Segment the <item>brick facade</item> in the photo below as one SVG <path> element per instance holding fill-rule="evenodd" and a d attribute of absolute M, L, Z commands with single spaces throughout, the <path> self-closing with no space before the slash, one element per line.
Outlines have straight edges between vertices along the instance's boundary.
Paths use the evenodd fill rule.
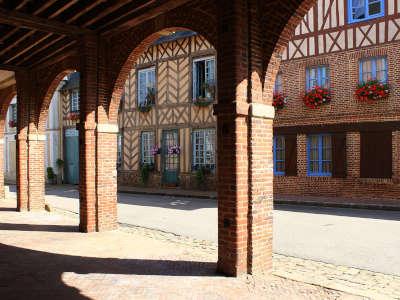
<path fill-rule="evenodd" d="M 305 56 L 287 50 L 284 57 L 294 55 L 294 57 L 284 60 L 280 66 L 280 72 L 283 84 L 283 91 L 288 97 L 288 102 L 283 109 L 278 110 L 274 123 L 274 128 L 276 135 L 283 134 L 291 126 L 291 134 L 297 134 L 297 176 L 274 176 L 274 192 L 278 198 L 285 195 L 298 196 L 339 197 L 345 199 L 351 198 L 351 202 L 367 203 L 374 200 L 380 204 L 391 204 L 398 201 L 400 190 L 399 179 L 398 138 L 398 131 L 393 127 L 385 127 L 392 132 L 392 178 L 361 178 L 360 168 L 361 160 L 360 131 L 367 131 L 374 127 L 384 127 L 391 122 L 400 121 L 399 82 L 400 71 L 398 67 L 399 41 L 386 42 L 382 35 L 374 43 L 364 44 L 352 49 L 349 41 L 345 43 L 349 49 L 340 49 L 334 46 L 330 53 L 315 55 L 305 48 L 300 49 Z M 320 177 L 307 175 L 307 134 L 322 133 L 324 129 L 315 129 L 322 126 L 326 128 L 325 133 L 331 134 L 331 130 L 344 132 L 346 136 L 346 178 L 334 178 L 334 176 Z M 365 103 L 357 100 L 354 92 L 359 82 L 360 60 L 369 57 L 386 57 L 388 82 L 390 86 L 390 94 L 388 98 L 372 103 Z M 317 109 L 311 109 L 305 106 L 302 97 L 306 90 L 306 69 L 318 65 L 324 65 L 329 67 L 330 90 L 332 94 L 332 102 Z M 315 23 L 314 31 L 306 34 L 299 32 L 305 28 L 299 25 L 296 31 L 298 35 L 293 38 L 291 43 L 310 37 L 324 38 L 328 31 L 341 33 L 350 30 L 354 30 L 354 39 L 359 40 L 357 28 L 365 25 L 365 22 L 348 25 L 346 19 L 339 19 L 336 27 L 320 29 Z M 385 17 L 369 20 L 367 26 L 388 23 L 389 32 L 392 32 L 390 19 L 396 15 L 390 15 Z M 317 14 L 321 0 L 309 11 Z M 320 45 L 320 49 L 315 51 L 323 52 Z M 330 48 L 324 48 L 327 53 Z M 365 127 L 368 122 L 370 127 Z"/>

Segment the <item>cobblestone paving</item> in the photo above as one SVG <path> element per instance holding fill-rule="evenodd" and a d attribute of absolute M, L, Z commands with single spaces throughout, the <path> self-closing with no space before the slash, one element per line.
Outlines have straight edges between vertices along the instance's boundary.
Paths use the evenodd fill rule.
<path fill-rule="evenodd" d="M 1 204 L 0 211 L 0 299 L 286 299 L 363 299 L 350 294 L 291 280 L 276 276 L 268 276 L 229 278 L 216 274 L 216 252 L 214 246 L 198 241 L 194 241 L 169 234 L 141 228 L 131 228 L 123 227 L 119 230 L 102 233 L 84 234 L 77 232 L 78 219 L 54 213 L 17 213 Z"/>
<path fill-rule="evenodd" d="M 273 274 L 277 276 L 341 291 L 374 299 L 400 299 L 400 277 L 378 273 L 342 266 L 338 266 L 326 263 L 292 257 L 276 254 L 273 255 Z M 201 241 L 179 236 L 173 234 L 150 229 L 132 226 L 126 226 L 122 225 L 121 230 L 139 233 L 155 239 L 164 240 L 169 242 L 178 243 L 198 248 L 210 254 L 215 254 L 218 246 L 208 241 Z"/>

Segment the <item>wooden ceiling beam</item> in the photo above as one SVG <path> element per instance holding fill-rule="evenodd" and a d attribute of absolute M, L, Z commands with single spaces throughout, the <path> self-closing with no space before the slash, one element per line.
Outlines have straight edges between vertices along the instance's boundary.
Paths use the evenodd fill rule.
<path fill-rule="evenodd" d="M 87 29 L 81 28 L 77 26 L 67 24 L 53 20 L 50 20 L 14 11 L 10 11 L 5 9 L 0 8 L 0 22 L 3 23 L 23 28 L 27 28 L 31 29 L 63 35 L 75 36 L 81 34 L 93 32 Z"/>
<path fill-rule="evenodd" d="M 73 23 L 76 20 L 83 15 L 97 6 L 104 2 L 107 2 L 107 0 L 97 0 L 80 11 L 75 14 L 74 15 L 74 16 L 69 19 L 68 19 L 66 23 L 69 24 Z"/>
<path fill-rule="evenodd" d="M 17 26 L 16 28 L 14 28 L 8 32 L 8 33 L 3 36 L 0 37 L 0 44 L 2 43 L 11 36 L 16 33 L 19 29 Z"/>
<path fill-rule="evenodd" d="M 100 30 L 109 26 L 117 22 L 121 19 L 129 15 L 133 14 L 138 11 L 142 9 L 144 9 L 152 5 L 158 1 L 156 0 L 151 0 L 149 1 L 144 1 L 144 3 L 138 6 L 133 9 L 120 14 L 114 18 L 110 21 L 106 23 L 101 25 L 98 29 Z"/>
<path fill-rule="evenodd" d="M 7 47 L 6 47 L 0 51 L 0 56 L 2 56 L 3 55 L 16 46 L 24 40 L 29 37 L 36 33 L 36 31 L 32 30 L 34 31 L 29 31 L 22 35 L 13 42 L 7 45 Z"/>
<path fill-rule="evenodd" d="M 18 71 L 24 70 L 25 69 L 18 66 L 13 65 L 5 64 L 0 63 L 0 70 L 15 71 L 13 72 Z"/>
<path fill-rule="evenodd" d="M 61 46 L 57 45 L 55 45 L 52 47 L 47 48 L 47 49 L 46 53 L 45 53 L 38 55 L 38 59 L 35 59 L 35 55 L 31 60 L 32 63 L 28 63 L 28 65 L 29 65 L 33 68 L 39 65 L 48 60 L 48 61 L 52 61 L 52 58 L 56 56 L 59 53 L 69 47 L 75 44 L 77 42 L 74 40 L 70 41 L 61 41 L 59 42 L 63 42 Z"/>
<path fill-rule="evenodd" d="M 49 0 L 45 1 L 45 3 L 41 4 L 40 7 L 33 12 L 33 15 L 37 16 L 38 15 L 47 9 L 51 6 L 56 2 L 58 1 L 56 0 Z"/>
<path fill-rule="evenodd" d="M 137 25 L 148 20 L 156 17 L 164 13 L 174 9 L 185 4 L 191 0 L 171 0 L 169 1 L 158 1 L 158 3 L 154 5 L 152 9 L 149 9 L 139 13 L 137 13 L 137 16 L 125 21 L 118 24 L 110 23 L 108 24 L 107 28 L 103 28 L 103 31 L 100 31 L 103 36 L 108 36 L 116 32 L 116 31 L 120 31 Z"/>
<path fill-rule="evenodd" d="M 60 36 L 56 38 L 51 40 L 51 41 L 44 43 L 46 44 L 42 46 L 37 48 L 37 49 L 30 51 L 30 53 L 16 62 L 16 65 L 21 66 L 19 65 L 23 65 L 24 62 L 28 60 L 32 57 L 43 51 L 51 46 L 65 37 L 66 36 Z M 37 46 L 39 46 L 38 44 Z"/>
<path fill-rule="evenodd" d="M 69 2 L 58 9 L 49 16 L 47 17 L 50 19 L 52 19 L 56 17 L 72 6 L 80 0 L 70 0 Z"/>
<path fill-rule="evenodd" d="M 31 1 L 32 0 L 22 0 L 16 7 L 15 9 L 18 10 L 24 7 L 27 3 Z"/>
<path fill-rule="evenodd" d="M 50 33 L 42 33 L 43 36 L 38 38 L 33 41 L 29 41 L 25 44 L 27 45 L 21 45 L 20 49 L 22 50 L 20 51 L 16 51 L 16 53 L 10 57 L 5 60 L 4 63 L 8 64 L 14 60 L 30 50 L 34 47 L 39 44 L 43 41 L 47 39 L 54 34 Z"/>
<path fill-rule="evenodd" d="M 106 16 L 132 1 L 128 0 L 121 0 L 116 4 L 111 6 L 101 12 L 95 17 L 85 22 L 82 26 L 85 27 L 89 26 L 93 24 L 102 18 Z"/>

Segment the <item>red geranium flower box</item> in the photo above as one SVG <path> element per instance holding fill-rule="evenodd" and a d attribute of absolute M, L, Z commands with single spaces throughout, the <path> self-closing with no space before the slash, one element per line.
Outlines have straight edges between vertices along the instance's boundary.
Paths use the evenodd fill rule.
<path fill-rule="evenodd" d="M 379 81 L 375 80 L 374 80 L 369 81 L 364 83 L 360 83 L 357 87 L 355 94 L 358 100 L 360 101 L 372 103 L 375 101 L 383 99 L 388 97 L 390 91 L 389 86 L 387 83 L 383 83 Z"/>
<path fill-rule="evenodd" d="M 274 93 L 273 97 L 273 101 L 272 105 L 276 108 L 274 109 L 282 109 L 285 105 L 287 102 L 287 96 L 286 96 L 282 93 Z"/>
<path fill-rule="evenodd" d="M 303 100 L 306 106 L 311 108 L 314 109 L 318 108 L 322 105 L 329 103 L 331 100 L 331 95 L 329 89 L 318 86 L 316 86 L 306 92 L 303 98 Z"/>

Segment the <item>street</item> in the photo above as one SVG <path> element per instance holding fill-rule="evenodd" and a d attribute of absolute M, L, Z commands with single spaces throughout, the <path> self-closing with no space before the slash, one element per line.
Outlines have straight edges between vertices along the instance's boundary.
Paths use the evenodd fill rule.
<path fill-rule="evenodd" d="M 388 274 L 400 275 L 400 212 L 339 208 L 316 207 L 293 205 L 278 205 L 274 212 L 274 252 L 282 254 L 340 265 L 355 267 Z M 203 240 L 217 242 L 217 215 L 216 200 L 166 196 L 118 193 L 118 221 L 122 223 L 160 230 Z M 50 206 L 76 213 L 79 211 L 78 194 L 77 188 L 73 186 L 52 187 L 46 191 L 46 201 Z"/>

